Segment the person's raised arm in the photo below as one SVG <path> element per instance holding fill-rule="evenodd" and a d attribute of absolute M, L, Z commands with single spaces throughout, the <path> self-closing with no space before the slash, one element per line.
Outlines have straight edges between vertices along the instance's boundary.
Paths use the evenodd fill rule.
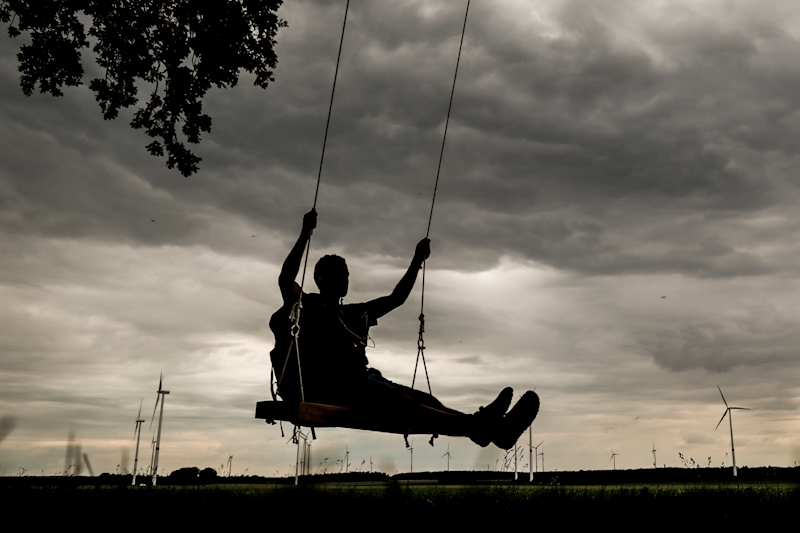
<path fill-rule="evenodd" d="M 298 274 L 305 247 L 316 225 L 317 219 L 317 212 L 313 209 L 304 215 L 302 229 L 297 241 L 288 255 L 283 264 L 278 281 L 284 303 L 291 303 L 297 300 L 301 290 L 299 285 L 295 281 Z"/>
<path fill-rule="evenodd" d="M 408 269 L 391 294 L 387 296 L 376 299 L 368 303 L 372 316 L 370 317 L 376 320 L 403 304 L 405 302 L 414 286 L 418 273 L 421 268 L 423 263 L 430 256 L 430 239 L 424 238 L 417 244 L 414 256 Z"/>

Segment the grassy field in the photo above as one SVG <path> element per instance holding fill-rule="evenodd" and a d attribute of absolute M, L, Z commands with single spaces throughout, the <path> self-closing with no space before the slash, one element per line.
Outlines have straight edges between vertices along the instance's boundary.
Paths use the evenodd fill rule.
<path fill-rule="evenodd" d="M 536 528 L 555 521 L 550 527 L 596 527 L 601 524 L 630 527 L 701 527 L 750 524 L 761 526 L 792 524 L 800 509 L 800 488 L 779 485 L 654 487 L 642 485 L 611 487 L 596 486 L 588 487 L 530 486 L 504 484 L 473 486 L 423 484 L 391 481 L 387 482 L 332 483 L 312 486 L 270 485 L 217 485 L 174 487 L 46 486 L 5 484 L 0 491 L 6 518 L 17 514 L 41 526 L 62 526 L 77 522 L 82 525 L 93 524 L 106 528 L 114 524 L 147 522 L 155 525 L 188 527 L 243 527 L 254 522 L 265 527 L 317 526 L 341 523 L 349 528 L 486 526 L 524 523 Z"/>

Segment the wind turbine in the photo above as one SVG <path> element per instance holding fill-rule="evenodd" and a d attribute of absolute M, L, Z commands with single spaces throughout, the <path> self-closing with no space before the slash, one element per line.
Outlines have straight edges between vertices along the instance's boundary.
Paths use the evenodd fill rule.
<path fill-rule="evenodd" d="M 613 452 L 613 447 L 610 449 L 612 450 L 612 454 L 610 459 L 609 462 L 610 462 L 613 460 L 614 471 L 615 469 L 615 457 L 620 454 L 615 454 L 617 453 Z"/>
<path fill-rule="evenodd" d="M 151 419 L 150 427 L 152 427 L 153 419 L 160 400 L 161 406 L 157 435 L 155 446 L 155 451 L 153 464 L 152 481 L 152 485 L 156 486 L 158 467 L 158 463 L 160 447 L 160 441 L 162 425 L 164 405 L 164 400 L 163 396 L 169 394 L 169 391 L 162 390 L 163 373 L 160 374 L 159 387 L 157 393 L 157 399 Z"/>
<path fill-rule="evenodd" d="M 449 448 L 449 444 L 448 442 L 447 452 L 441 457 L 447 457 L 447 472 L 449 472 L 451 455 L 450 456 Z"/>
<path fill-rule="evenodd" d="M 413 473 L 413 438 L 408 448 L 410 452 L 410 473 Z"/>
<path fill-rule="evenodd" d="M 345 473 L 348 473 L 349 469 L 349 453 L 347 445 L 346 445 L 345 464 Z"/>
<path fill-rule="evenodd" d="M 533 455 L 533 460 L 535 463 L 536 473 L 538 473 L 538 448 L 542 445 L 544 441 L 542 441 L 536 446 L 531 446 L 531 451 L 536 449 L 536 451 Z M 533 470 L 531 470 L 530 477 L 530 481 L 533 481 Z M 531 469 L 533 469 L 533 466 L 531 466 Z M 543 468 L 544 470 L 544 465 Z"/>
<path fill-rule="evenodd" d="M 715 431 L 727 415 L 729 419 L 731 440 L 731 451 L 733 474 L 734 477 L 737 476 L 737 469 L 735 459 L 734 442 L 732 426 L 732 419 L 731 410 L 734 409 L 746 410 L 750 410 L 749 408 L 735 407 L 728 406 L 727 402 L 722 394 L 721 389 L 718 384 L 719 391 L 726 406 L 726 410 L 722 417 L 715 428 Z"/>
<path fill-rule="evenodd" d="M 657 468 L 656 450 L 654 446 L 654 441 L 653 443 L 653 447 L 652 451 L 654 460 L 653 466 L 654 464 L 654 468 Z"/>
<path fill-rule="evenodd" d="M 140 440 L 141 426 L 145 420 L 141 419 L 141 410 L 143 402 L 143 397 L 140 402 L 140 407 L 139 411 L 135 425 L 135 429 L 134 436 L 136 439 L 136 447 L 134 465 L 132 480 L 132 485 L 135 486 L 136 482 L 138 460 L 138 456 Z"/>
<path fill-rule="evenodd" d="M 231 454 L 229 454 L 229 456 L 227 464 L 228 468 L 229 468 L 228 477 L 231 477 L 232 462 L 232 458 L 235 456 Z"/>
<path fill-rule="evenodd" d="M 537 455 L 540 455 L 542 458 L 542 462 L 543 472 L 545 472 L 544 454 L 543 450 L 542 452 Z M 538 450 L 538 447 L 537 448 Z"/>

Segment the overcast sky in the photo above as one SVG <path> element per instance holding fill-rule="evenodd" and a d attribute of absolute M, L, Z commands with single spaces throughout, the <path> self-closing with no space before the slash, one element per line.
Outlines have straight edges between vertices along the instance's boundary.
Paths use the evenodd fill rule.
<path fill-rule="evenodd" d="M 728 427 L 714 428 L 725 410 L 717 385 L 731 405 L 752 408 L 733 414 L 738 465 L 791 465 L 800 458 L 800 302 L 800 61 L 800 5 L 779 0 L 536 0 L 472 1 L 431 232 L 425 299 L 427 356 L 434 395 L 453 408 L 472 412 L 510 384 L 517 396 L 535 387 L 543 406 L 532 429 L 548 470 L 608 469 L 613 446 L 617 468 L 649 468 L 656 446 L 658 465 L 681 466 L 680 453 L 702 465 L 731 465 Z M 67 89 L 63 98 L 21 94 L 15 56 L 22 39 L 0 38 L 0 415 L 18 421 L 0 446 L 0 476 L 25 470 L 50 475 L 63 470 L 67 435 L 73 429 L 98 473 L 132 465 L 134 420 L 144 397 L 143 464 L 149 464 L 150 421 L 161 371 L 167 391 L 160 468 L 219 467 L 233 453 L 233 473 L 288 475 L 296 452 L 276 427 L 253 418 L 256 401 L 269 399 L 269 317 L 281 304 L 276 277 L 313 198 L 345 0 L 289 0 L 279 13 L 289 24 L 278 32 L 276 80 L 263 91 L 245 74 L 237 88 L 210 92 L 204 104 L 214 123 L 195 151 L 203 159 L 199 174 L 186 179 L 146 152 L 146 134 L 128 126 L 132 111 L 106 123 L 88 87 Z M 319 199 L 311 262 L 329 252 L 345 256 L 351 271 L 349 303 L 386 295 L 400 278 L 425 232 L 465 7 L 462 0 L 351 1 Z M 409 470 L 409 456 L 401 436 L 326 428 L 312 445 L 314 469 L 337 470 L 347 445 L 352 470 L 369 464 L 390 473 Z M 415 362 L 419 285 L 405 306 L 380 320 L 368 358 L 389 378 L 409 385 Z M 441 437 L 431 449 L 419 435 L 414 444 L 414 470 L 444 470 L 449 442 L 453 469 L 496 468 L 503 453 L 460 439 Z M 99 73 L 87 62 L 86 82 Z"/>

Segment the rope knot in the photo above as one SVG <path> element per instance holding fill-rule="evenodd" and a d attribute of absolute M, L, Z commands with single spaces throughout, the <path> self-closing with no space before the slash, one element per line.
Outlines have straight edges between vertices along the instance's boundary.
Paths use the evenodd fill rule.
<path fill-rule="evenodd" d="M 289 317 L 290 321 L 299 322 L 300 313 L 303 307 L 301 302 L 303 301 L 299 300 L 293 304 Z"/>
<path fill-rule="evenodd" d="M 298 300 L 293 306 L 289 317 L 293 324 L 290 329 L 291 336 L 296 338 L 298 336 L 300 329 L 299 323 L 301 310 L 302 310 L 302 300 Z"/>

